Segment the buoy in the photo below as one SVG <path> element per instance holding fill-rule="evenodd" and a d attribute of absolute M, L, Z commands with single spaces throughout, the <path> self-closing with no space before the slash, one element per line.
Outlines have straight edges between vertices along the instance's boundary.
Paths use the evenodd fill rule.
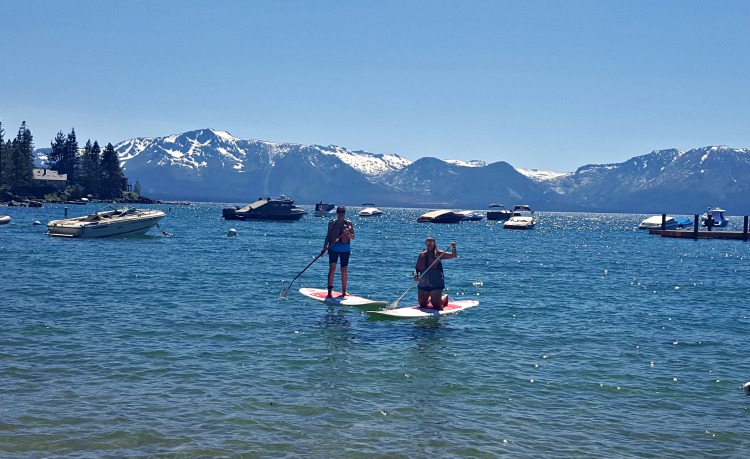
<path fill-rule="evenodd" d="M 41 222 L 37 220 L 38 221 L 34 221 L 33 224 L 33 225 L 38 226 L 38 225 L 42 225 L 42 223 Z"/>
<path fill-rule="evenodd" d="M 746 394 L 746 395 L 750 396 L 750 382 L 745 382 L 742 387 L 744 390 Z"/>
<path fill-rule="evenodd" d="M 232 228 L 227 232 L 227 236 L 237 236 L 238 234 L 236 230 L 237 229 Z"/>

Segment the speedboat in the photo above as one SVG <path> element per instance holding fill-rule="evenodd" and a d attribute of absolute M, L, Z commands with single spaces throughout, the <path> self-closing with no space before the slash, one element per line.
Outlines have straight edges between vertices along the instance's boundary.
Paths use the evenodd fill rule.
<path fill-rule="evenodd" d="M 464 215 L 458 213 L 453 211 L 447 210 L 437 210 L 423 214 L 416 220 L 421 223 L 427 222 L 432 223 L 458 223 L 463 219 Z"/>
<path fill-rule="evenodd" d="M 512 212 L 500 204 L 493 203 L 489 206 L 489 210 L 487 212 L 487 220 L 494 220 L 507 221 L 512 216 Z"/>
<path fill-rule="evenodd" d="M 729 224 L 729 220 L 723 216 L 725 211 L 726 210 L 717 207 L 713 208 L 710 208 L 705 212 L 701 218 L 701 222 L 702 226 L 708 227 L 709 215 L 713 220 L 713 224 L 712 222 L 711 227 L 725 227 Z"/>
<path fill-rule="evenodd" d="M 693 224 L 693 219 L 688 217 L 678 217 L 667 215 L 664 219 L 664 229 L 673 229 L 687 227 Z M 662 215 L 654 215 L 656 216 L 648 217 L 639 224 L 638 229 L 662 229 Z"/>
<path fill-rule="evenodd" d="M 375 216 L 381 215 L 384 213 L 383 212 L 372 204 L 363 204 L 364 208 L 360 210 L 358 214 L 356 214 L 360 217 Z"/>
<path fill-rule="evenodd" d="M 536 219 L 533 209 L 532 211 L 528 205 L 516 205 L 513 210 L 512 215 L 503 225 L 503 228 L 508 229 L 517 229 L 522 230 L 533 229 L 536 223 Z"/>
<path fill-rule="evenodd" d="M 485 215 L 478 211 L 467 210 L 463 210 L 456 213 L 463 215 L 461 216 L 463 216 L 461 220 L 462 221 L 479 221 L 483 219 Z"/>
<path fill-rule="evenodd" d="M 242 207 L 224 207 L 222 211 L 223 218 L 227 220 L 300 220 L 306 213 L 301 207 L 295 206 L 293 200 L 285 196 L 277 198 L 265 197 L 267 198 L 260 198 L 255 202 Z"/>
<path fill-rule="evenodd" d="M 317 217 L 326 217 L 334 215 L 336 206 L 333 204 L 325 203 L 321 202 L 315 204 L 314 215 Z"/>
<path fill-rule="evenodd" d="M 165 216 L 164 211 L 152 209 L 137 209 L 129 206 L 119 207 L 109 206 L 101 210 L 85 216 L 50 221 L 47 225 L 49 236 L 81 238 L 91 238 L 115 236 L 145 234 Z"/>

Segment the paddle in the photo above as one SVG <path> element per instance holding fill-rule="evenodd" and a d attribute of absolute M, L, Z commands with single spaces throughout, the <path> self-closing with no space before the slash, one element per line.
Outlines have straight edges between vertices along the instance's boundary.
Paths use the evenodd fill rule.
<path fill-rule="evenodd" d="M 329 248 L 345 235 L 343 233 L 338 237 L 331 243 L 302 270 L 289 284 L 288 286 L 281 291 L 280 296 L 282 299 L 286 298 L 288 292 L 294 282 L 313 264 L 322 256 L 327 252 Z"/>
<path fill-rule="evenodd" d="M 389 305 L 387 309 L 395 309 L 398 305 L 398 303 L 414 285 L 418 284 L 419 280 L 435 265 L 446 252 L 441 252 L 438 256 L 425 271 L 424 270 L 421 274 L 397 300 L 390 305 Z"/>

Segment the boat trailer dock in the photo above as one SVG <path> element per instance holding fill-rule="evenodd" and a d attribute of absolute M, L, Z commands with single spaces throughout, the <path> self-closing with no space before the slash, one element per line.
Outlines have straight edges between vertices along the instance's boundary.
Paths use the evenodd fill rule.
<path fill-rule="evenodd" d="M 649 229 L 649 234 L 659 235 L 663 237 L 694 239 L 728 239 L 749 241 L 748 226 L 748 216 L 744 216 L 744 220 L 743 231 L 705 230 L 699 230 L 699 216 L 695 214 L 694 226 L 692 230 L 677 230 L 655 229 Z M 663 222 L 667 214 L 663 214 Z"/>

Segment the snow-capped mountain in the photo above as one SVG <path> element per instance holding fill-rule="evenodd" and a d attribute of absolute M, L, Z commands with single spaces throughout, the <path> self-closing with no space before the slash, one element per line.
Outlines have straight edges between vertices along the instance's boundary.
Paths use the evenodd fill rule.
<path fill-rule="evenodd" d="M 303 145 L 238 139 L 223 130 L 203 129 L 164 137 L 131 139 L 116 145 L 123 169 L 132 184 L 138 180 L 145 195 L 160 199 L 248 203 L 260 196 L 288 195 L 303 205 L 321 201 L 354 205 L 369 202 L 385 206 L 483 209 L 494 201 L 509 206 L 525 202 L 540 210 L 654 213 L 699 213 L 709 206 L 720 205 L 733 214 L 750 213 L 750 204 L 744 199 L 750 189 L 750 150 L 714 146 L 687 151 L 659 150 L 618 163 L 585 165 L 570 173 L 517 169 L 503 161 L 489 164 L 479 161 L 443 160 L 427 157 L 412 161 L 401 156 L 352 151 L 340 146 Z"/>

